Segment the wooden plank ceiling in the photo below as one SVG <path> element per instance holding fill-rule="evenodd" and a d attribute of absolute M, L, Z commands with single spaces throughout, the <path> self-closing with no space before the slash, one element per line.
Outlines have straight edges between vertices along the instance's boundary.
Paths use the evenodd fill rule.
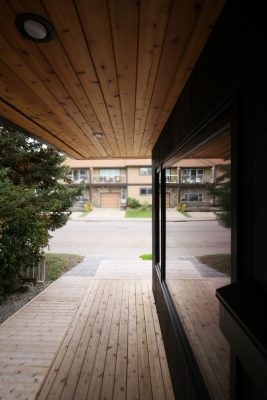
<path fill-rule="evenodd" d="M 0 115 L 15 123 L 71 156 L 79 159 L 151 157 L 151 150 L 187 80 L 223 7 L 224 0 L 63 0 L 2 0 L 0 18 Z M 37 14 L 49 20 L 56 31 L 52 41 L 45 43 L 36 43 L 22 37 L 14 23 L 16 15 L 27 12 Z M 106 134 L 101 138 L 97 138 L 91 134 L 96 130 Z"/>

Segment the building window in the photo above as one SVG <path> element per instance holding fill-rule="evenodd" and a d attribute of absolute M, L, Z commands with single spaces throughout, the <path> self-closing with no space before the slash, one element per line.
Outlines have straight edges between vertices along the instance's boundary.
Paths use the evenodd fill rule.
<path fill-rule="evenodd" d="M 151 176 L 152 174 L 152 168 L 150 167 L 140 167 L 139 171 L 139 175 L 142 176 Z"/>
<path fill-rule="evenodd" d="M 87 170 L 85 169 L 74 169 L 67 175 L 73 182 L 78 183 L 82 182 L 86 182 L 88 181 L 88 177 Z"/>
<path fill-rule="evenodd" d="M 152 195 L 152 188 L 150 187 L 142 187 L 144 188 L 140 188 L 140 194 L 141 196 L 146 195 Z"/>
<path fill-rule="evenodd" d="M 171 170 L 170 168 L 166 168 L 165 171 L 165 181 L 167 182 L 171 182 Z"/>
<path fill-rule="evenodd" d="M 184 169 L 182 172 L 182 178 L 181 176 L 182 183 L 203 183 L 204 170 L 202 169 Z"/>
<path fill-rule="evenodd" d="M 102 182 L 120 182 L 121 178 L 121 173 L 120 169 L 100 169 L 100 177 L 99 181 Z"/>
<path fill-rule="evenodd" d="M 181 201 L 188 202 L 202 202 L 203 200 L 203 194 L 201 193 L 184 193 L 182 197 Z"/>

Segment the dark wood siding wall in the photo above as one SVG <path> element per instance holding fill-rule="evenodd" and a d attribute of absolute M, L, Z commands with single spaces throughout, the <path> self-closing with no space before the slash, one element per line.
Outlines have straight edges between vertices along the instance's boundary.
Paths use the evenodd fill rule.
<path fill-rule="evenodd" d="M 263 5 L 257 2 L 254 4 L 236 0 L 228 1 L 192 74 L 153 150 L 153 167 L 157 168 L 170 157 L 180 146 L 203 126 L 232 99 L 236 119 L 233 129 L 234 135 L 233 140 L 234 148 L 232 157 L 235 168 L 233 183 L 235 210 L 234 223 L 232 227 L 234 260 L 233 271 L 233 281 L 245 285 L 249 293 L 256 288 L 261 292 L 260 301 L 266 303 L 267 271 L 267 204 L 263 189 L 266 179 L 267 149 L 267 64 L 265 60 L 266 37 Z M 179 334 L 173 324 L 164 294 L 164 286 L 155 272 L 153 286 L 169 362 L 177 397 L 184 399 L 195 399 L 192 391 L 188 392 L 186 383 L 182 384 L 183 378 L 185 383 L 191 379 L 183 352 L 179 344 Z M 249 384 L 252 390 L 245 389 L 242 382 L 249 383 L 244 371 L 250 376 L 250 367 L 241 363 L 233 343 L 238 339 L 230 325 L 228 337 L 233 355 L 231 365 L 232 383 L 231 381 L 232 399 L 254 399 L 253 393 L 258 393 L 253 378 Z M 265 333 L 266 329 L 265 316 L 261 315 L 255 322 Z M 224 305 L 231 314 L 231 295 L 230 290 Z M 236 307 L 235 316 L 237 324 L 244 322 Z M 154 229 L 153 236 L 153 250 L 156 251 L 156 233 Z M 247 291 L 240 290 L 240 294 Z M 223 291 L 220 298 L 223 300 Z"/>

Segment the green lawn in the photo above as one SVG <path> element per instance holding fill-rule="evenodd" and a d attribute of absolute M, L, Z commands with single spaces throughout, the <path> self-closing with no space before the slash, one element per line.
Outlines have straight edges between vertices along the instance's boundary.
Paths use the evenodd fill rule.
<path fill-rule="evenodd" d="M 148 253 L 150 254 L 144 254 L 139 256 L 139 258 L 141 258 L 143 260 L 152 260 L 152 254 Z"/>
<path fill-rule="evenodd" d="M 214 254 L 212 255 L 206 255 L 197 257 L 198 261 L 220 272 L 226 273 L 226 274 L 230 275 L 231 269 L 231 255 L 229 254 Z"/>
<path fill-rule="evenodd" d="M 57 279 L 64 273 L 75 266 L 84 259 L 84 257 L 79 255 L 71 254 L 50 253 L 46 253 L 45 255 L 46 271 L 46 281 L 53 281 Z"/>
<path fill-rule="evenodd" d="M 126 210 L 125 214 L 125 218 L 151 218 L 152 216 L 152 211 L 150 210 L 144 210 L 136 209 L 138 210 L 133 209 L 131 210 Z"/>

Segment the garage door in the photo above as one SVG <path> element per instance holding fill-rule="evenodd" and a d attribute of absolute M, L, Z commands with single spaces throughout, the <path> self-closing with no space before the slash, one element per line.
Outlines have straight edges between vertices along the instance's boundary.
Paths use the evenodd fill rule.
<path fill-rule="evenodd" d="M 100 194 L 101 198 L 101 208 L 119 208 L 120 206 L 120 193 L 102 193 Z"/>
<path fill-rule="evenodd" d="M 170 208 L 170 192 L 166 192 L 166 208 Z"/>

